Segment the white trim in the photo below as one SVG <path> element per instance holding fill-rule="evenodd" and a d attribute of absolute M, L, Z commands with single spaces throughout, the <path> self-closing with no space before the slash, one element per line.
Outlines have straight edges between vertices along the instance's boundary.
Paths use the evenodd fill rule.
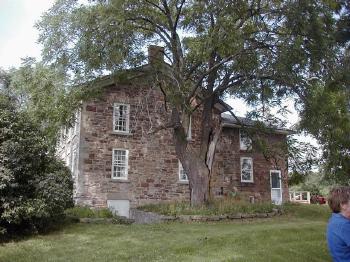
<path fill-rule="evenodd" d="M 128 163 L 129 155 L 129 150 L 124 149 L 120 148 L 113 148 L 112 151 L 112 162 L 111 175 L 111 179 L 116 180 L 128 180 L 128 173 L 129 167 Z M 115 177 L 114 174 L 114 167 L 115 151 L 125 151 L 125 176 L 121 177 Z"/>
<path fill-rule="evenodd" d="M 241 178 L 241 182 L 251 183 L 255 182 L 254 181 L 253 173 L 254 175 L 253 166 L 253 159 L 250 157 L 241 157 L 240 160 L 240 170 Z M 249 180 L 243 180 L 242 173 L 242 167 L 243 161 L 246 159 L 251 161 L 251 179 Z"/>
<path fill-rule="evenodd" d="M 117 102 L 113 104 L 113 132 L 123 134 L 129 134 L 130 130 L 129 128 L 130 122 L 130 104 L 118 103 Z M 118 106 L 126 106 L 126 117 L 125 130 L 117 130 L 116 127 L 116 113 L 115 111 Z"/>
<path fill-rule="evenodd" d="M 180 182 L 189 182 L 188 177 L 188 175 L 186 174 L 180 161 L 178 161 L 178 177 Z M 180 171 L 183 171 L 187 178 L 188 179 L 182 179 L 182 172 Z"/>
<path fill-rule="evenodd" d="M 274 189 L 276 190 L 280 190 L 280 199 L 278 203 L 275 204 L 279 205 L 282 204 L 283 199 L 283 195 L 282 178 L 281 171 L 279 170 L 270 170 L 270 180 L 271 196 L 271 201 L 273 200 L 272 197 L 272 190 Z M 280 183 L 280 187 L 278 188 L 272 188 L 272 181 L 271 174 L 274 173 L 278 173 L 279 175 Z"/>
<path fill-rule="evenodd" d="M 242 141 L 242 136 L 244 132 L 242 129 L 239 129 L 239 138 L 240 150 L 248 151 L 252 149 L 252 142 L 251 138 L 246 135 L 248 134 L 245 134 L 247 139 L 249 139 L 249 144 L 244 143 L 243 139 Z"/>

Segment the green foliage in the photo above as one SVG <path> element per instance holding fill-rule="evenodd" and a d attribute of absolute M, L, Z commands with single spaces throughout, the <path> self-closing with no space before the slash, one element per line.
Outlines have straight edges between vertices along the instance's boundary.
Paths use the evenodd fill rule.
<path fill-rule="evenodd" d="M 113 218 L 114 216 L 112 212 L 109 209 L 105 208 L 94 209 L 84 206 L 75 206 L 75 207 L 67 209 L 64 213 L 68 216 L 80 218 Z"/>
<path fill-rule="evenodd" d="M 166 215 L 223 215 L 228 214 L 247 213 L 245 214 L 271 212 L 276 206 L 270 203 L 254 203 L 254 204 L 242 201 L 239 201 L 234 198 L 228 198 L 223 200 L 217 200 L 210 203 L 209 206 L 205 205 L 199 206 L 192 206 L 187 202 L 175 202 L 171 203 L 151 204 L 139 207 L 143 211 L 153 212 Z"/>
<path fill-rule="evenodd" d="M 350 149 L 350 140 L 349 136 L 350 128 L 350 115 L 349 111 L 350 91 L 349 93 L 350 81 L 349 73 L 350 67 L 350 58 L 346 56 L 342 59 L 342 63 L 338 65 L 338 69 L 326 78 L 324 84 L 317 81 L 312 85 L 313 87 L 308 96 L 304 107 L 301 113 L 302 120 L 300 126 L 316 137 L 322 146 L 323 152 L 322 158 L 324 164 L 326 177 L 331 182 L 346 185 L 350 185 L 350 179 L 349 175 L 350 167 L 350 159 L 349 155 Z"/>
<path fill-rule="evenodd" d="M 57 140 L 58 131 L 64 126 L 69 126 L 74 120 L 74 112 L 80 107 L 81 101 L 91 96 L 98 97 L 98 92 L 93 88 L 89 87 L 89 83 L 79 86 L 73 88 L 69 86 L 69 79 L 61 72 L 55 68 L 51 68 L 33 59 L 27 59 L 19 69 L 9 71 L 3 79 L 7 81 L 7 89 L 16 100 L 16 105 L 21 111 L 25 112 L 32 122 L 39 126 L 42 131 L 51 150 L 54 151 Z"/>
<path fill-rule="evenodd" d="M 325 177 L 324 173 L 320 171 L 321 172 L 311 172 L 306 175 L 303 175 L 301 181 L 297 181 L 299 183 L 291 184 L 290 191 L 308 191 L 313 195 L 321 195 L 326 196 L 329 194 L 329 190 L 332 185 Z"/>
<path fill-rule="evenodd" d="M 0 94 L 0 207 L 0 227 L 4 228 L 10 233 L 41 230 L 46 227 L 49 223 L 63 215 L 64 209 L 72 204 L 72 186 L 71 175 L 68 169 L 49 152 L 49 148 L 44 136 L 37 125 L 31 122 L 27 114 L 17 111 L 14 107 L 14 100 L 10 97 Z"/>
<path fill-rule="evenodd" d="M 210 186 L 193 183 L 198 172 L 193 172 L 189 165 L 206 166 L 204 154 L 208 153 L 211 134 L 215 133 L 212 115 L 214 106 L 218 98 L 228 95 L 242 98 L 258 111 L 260 106 L 281 107 L 283 98 L 296 97 L 296 102 L 301 108 L 315 88 L 309 84 L 309 79 L 320 78 L 329 75 L 338 63 L 338 58 L 342 52 L 336 39 L 336 12 L 339 12 L 339 0 L 282 1 L 278 0 L 262 1 L 238 0 L 190 1 L 165 0 L 140 1 L 136 0 L 84 1 L 68 0 L 59 0 L 46 12 L 37 26 L 40 32 L 39 42 L 43 45 L 43 58 L 45 63 L 61 70 L 69 78 L 78 82 L 90 80 L 99 75 L 146 64 L 144 52 L 146 45 L 153 44 L 163 45 L 167 64 L 152 66 L 153 85 L 161 87 L 166 101 L 171 109 L 167 123 L 174 128 L 178 158 L 183 162 L 190 154 L 193 160 L 190 164 L 182 163 L 192 185 L 193 201 L 205 202 L 208 194 L 198 195 Z M 202 133 L 199 150 L 190 150 L 183 138 L 187 127 L 185 120 L 200 107 L 193 102 L 199 99 L 203 109 L 201 124 Z M 268 157 L 277 152 L 271 150 L 264 150 Z M 203 169 L 208 173 L 211 168 Z M 199 186 L 204 190 L 196 190 Z"/>

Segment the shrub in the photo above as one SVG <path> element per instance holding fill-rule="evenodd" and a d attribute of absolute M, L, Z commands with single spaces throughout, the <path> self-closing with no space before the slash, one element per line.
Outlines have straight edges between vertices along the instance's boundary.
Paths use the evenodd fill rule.
<path fill-rule="evenodd" d="M 64 210 L 68 207 L 72 205 L 72 184 L 70 171 L 65 167 L 63 163 L 57 160 L 49 150 L 39 126 L 33 124 L 28 116 L 23 112 L 18 112 L 12 105 L 10 98 L 0 94 L 0 207 L 0 228 L 6 229 L 7 233 L 23 233 L 27 231 L 34 232 L 41 230 L 48 226 L 52 221 L 59 220 L 64 214 Z"/>
<path fill-rule="evenodd" d="M 228 214 L 245 213 L 249 214 L 254 213 L 262 213 L 271 212 L 276 206 L 271 203 L 264 202 L 258 203 L 251 203 L 239 200 L 232 198 L 223 199 L 212 201 L 209 205 L 197 206 L 192 207 L 189 202 L 176 202 L 168 203 L 152 204 L 139 207 L 143 211 L 153 212 L 165 215 L 221 215 Z"/>

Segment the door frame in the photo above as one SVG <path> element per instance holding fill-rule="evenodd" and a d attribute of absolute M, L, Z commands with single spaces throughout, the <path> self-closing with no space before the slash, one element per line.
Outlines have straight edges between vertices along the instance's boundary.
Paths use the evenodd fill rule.
<path fill-rule="evenodd" d="M 271 201 L 273 201 L 272 194 L 272 190 L 275 189 L 280 189 L 280 203 L 278 205 L 282 204 L 283 198 L 283 192 L 282 181 L 282 177 L 281 170 L 273 169 L 275 170 L 270 170 L 270 181 L 271 197 Z M 272 188 L 272 173 L 278 173 L 279 175 L 280 184 L 280 188 Z"/>

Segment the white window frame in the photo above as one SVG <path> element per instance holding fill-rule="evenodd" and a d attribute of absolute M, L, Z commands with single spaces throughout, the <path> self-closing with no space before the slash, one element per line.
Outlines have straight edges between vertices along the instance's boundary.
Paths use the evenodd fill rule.
<path fill-rule="evenodd" d="M 130 123 L 130 105 L 128 104 L 118 103 L 114 103 L 113 106 L 113 132 L 119 133 L 124 134 L 122 133 L 128 134 L 130 131 L 129 127 Z M 120 106 L 124 106 L 126 107 L 125 130 L 122 130 L 116 129 L 116 120 L 117 122 L 116 113 L 116 108 L 119 108 Z"/>
<path fill-rule="evenodd" d="M 249 183 L 253 183 L 254 181 L 253 173 L 254 175 L 253 166 L 253 159 L 250 157 L 241 157 L 240 160 L 240 165 L 241 169 L 240 167 L 241 175 L 241 182 Z M 243 173 L 242 175 L 243 168 L 242 170 L 244 160 L 250 160 L 251 162 L 251 169 L 250 173 L 251 175 L 251 179 L 249 180 L 244 180 L 243 177 Z"/>
<path fill-rule="evenodd" d="M 182 165 L 180 161 L 178 161 L 178 171 L 179 181 L 182 182 L 189 182 L 188 177 L 188 176 L 185 172 L 185 170 L 184 170 Z M 182 176 L 184 174 L 185 174 L 187 178 L 188 179 L 183 179 Z"/>
<path fill-rule="evenodd" d="M 112 163 L 111 178 L 115 180 L 127 180 L 128 178 L 128 173 L 129 167 L 128 163 L 129 155 L 129 150 L 118 148 L 113 148 L 112 155 Z M 119 166 L 117 165 L 115 165 L 115 152 L 117 151 L 124 151 L 125 153 L 125 164 L 123 165 L 119 165 L 121 167 L 125 167 L 125 175 L 121 177 L 114 176 L 114 166 Z"/>
<path fill-rule="evenodd" d="M 271 195 L 271 201 L 272 199 L 272 191 L 273 189 L 278 190 L 280 190 L 280 198 L 278 202 L 277 201 L 277 205 L 278 205 L 282 204 L 283 200 L 283 193 L 282 174 L 281 170 L 274 169 L 276 170 L 270 170 L 270 179 Z M 279 180 L 280 187 L 278 188 L 273 188 L 272 185 L 272 173 L 278 173 L 278 178 L 280 181 Z M 300 197 L 300 201 L 302 197 L 302 195 L 301 194 Z"/>
<path fill-rule="evenodd" d="M 240 146 L 240 150 L 248 151 L 252 149 L 252 142 L 251 138 L 247 136 L 246 132 L 245 132 L 241 129 L 239 129 L 239 136 Z M 246 137 L 246 138 L 248 142 L 248 143 L 242 139 L 244 132 Z"/>

